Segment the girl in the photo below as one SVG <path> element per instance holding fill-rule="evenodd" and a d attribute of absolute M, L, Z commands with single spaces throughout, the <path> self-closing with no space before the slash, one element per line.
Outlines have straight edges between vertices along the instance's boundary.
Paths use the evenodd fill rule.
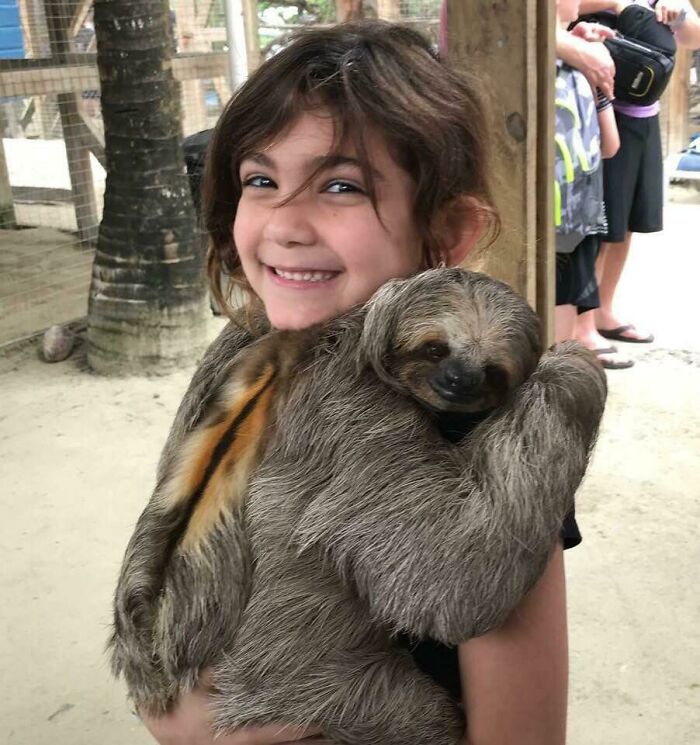
<path fill-rule="evenodd" d="M 441 264 L 458 265 L 487 230 L 498 224 L 489 195 L 485 153 L 486 125 L 471 83 L 439 61 L 427 42 L 416 32 L 376 21 L 307 32 L 256 71 L 229 104 L 218 125 L 209 152 L 205 188 L 205 221 L 211 237 L 209 276 L 221 307 L 229 307 L 220 282 L 222 271 L 250 294 L 249 312 L 261 305 L 273 327 L 297 329 L 327 320 L 368 299 L 386 281 Z M 452 650 L 427 641 L 410 647 L 418 665 L 464 703 L 469 729 L 465 736 L 469 744 L 508 743 L 550 745 L 564 743 L 567 678 L 567 650 L 562 542 L 557 542 L 544 575 L 502 628 Z M 214 739 L 210 731 L 206 681 L 163 718 L 147 718 L 146 725 L 159 742 L 174 745 L 268 745 L 311 738 L 318 733 L 282 722 L 278 726 L 250 729 Z M 564 529 L 563 544 L 579 541 L 573 519 Z M 460 437 L 459 425 L 444 423 L 445 436 Z"/>

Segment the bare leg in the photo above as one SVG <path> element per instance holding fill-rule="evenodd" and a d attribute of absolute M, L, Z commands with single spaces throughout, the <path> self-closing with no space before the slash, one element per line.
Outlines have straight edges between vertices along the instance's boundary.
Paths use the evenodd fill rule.
<path fill-rule="evenodd" d="M 609 330 L 616 329 L 630 324 L 617 312 L 615 306 L 615 295 L 629 254 L 632 232 L 627 232 L 624 241 L 617 243 L 602 243 L 600 256 L 602 272 L 599 281 L 599 286 L 601 305 L 595 314 L 595 322 L 598 330 Z M 652 336 L 646 331 L 632 326 L 624 332 L 624 336 L 632 341 L 646 339 Z"/>
<path fill-rule="evenodd" d="M 615 346 L 598 332 L 596 325 L 596 319 L 599 309 L 595 309 L 577 315 L 574 321 L 574 327 L 573 338 L 594 352 L 605 368 L 610 369 L 623 369 L 633 366 L 632 360 L 620 354 Z M 601 306 L 603 302 L 603 296 L 600 284 L 605 271 L 607 257 L 610 251 L 609 246 L 614 251 L 617 246 L 623 244 L 614 244 L 602 243 L 596 262 L 595 273 L 598 280 Z M 611 350 L 603 353 L 599 350 Z M 556 314 L 555 316 L 555 330 L 556 328 Z"/>
<path fill-rule="evenodd" d="M 577 313 L 575 305 L 557 305 L 555 308 L 554 321 L 555 319 L 555 342 L 560 342 L 574 339 Z"/>

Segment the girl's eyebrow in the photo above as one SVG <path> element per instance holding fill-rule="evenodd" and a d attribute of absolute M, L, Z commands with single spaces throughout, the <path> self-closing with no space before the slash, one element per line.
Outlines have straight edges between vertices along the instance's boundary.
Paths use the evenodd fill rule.
<path fill-rule="evenodd" d="M 309 161 L 309 170 L 316 172 L 332 169 L 334 167 L 347 165 L 362 169 L 362 163 L 356 158 L 340 154 L 326 154 L 328 155 L 312 157 Z M 252 161 L 264 167 L 273 169 L 275 165 L 274 161 L 264 153 L 260 152 L 254 152 L 244 156 L 243 161 L 248 160 Z M 382 174 L 370 165 L 369 170 L 372 176 L 376 180 L 382 180 Z"/>

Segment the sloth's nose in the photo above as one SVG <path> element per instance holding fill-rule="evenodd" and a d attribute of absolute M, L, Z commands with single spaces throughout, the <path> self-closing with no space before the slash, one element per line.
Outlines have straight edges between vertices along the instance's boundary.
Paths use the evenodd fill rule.
<path fill-rule="evenodd" d="M 468 366 L 456 360 L 449 359 L 444 362 L 442 371 L 444 380 L 448 387 L 456 393 L 462 393 L 473 392 L 477 390 L 484 384 L 485 376 L 482 367 Z"/>

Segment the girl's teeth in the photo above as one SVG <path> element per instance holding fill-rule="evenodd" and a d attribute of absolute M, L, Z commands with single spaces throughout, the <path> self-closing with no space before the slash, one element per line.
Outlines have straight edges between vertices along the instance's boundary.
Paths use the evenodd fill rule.
<path fill-rule="evenodd" d="M 334 272 L 324 272 L 320 271 L 310 272 L 294 272 L 281 270 L 276 268 L 274 271 L 279 276 L 288 280 L 316 282 L 329 280 L 334 276 Z"/>

